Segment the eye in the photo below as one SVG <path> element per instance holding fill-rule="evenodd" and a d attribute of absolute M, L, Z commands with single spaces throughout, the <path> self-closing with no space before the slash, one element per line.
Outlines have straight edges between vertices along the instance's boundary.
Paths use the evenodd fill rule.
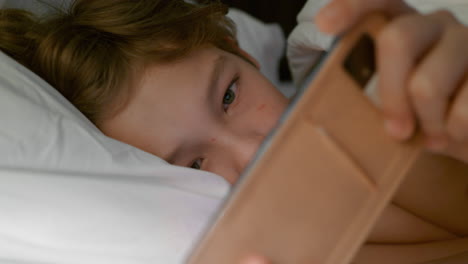
<path fill-rule="evenodd" d="M 238 78 L 235 78 L 230 84 L 224 95 L 223 100 L 223 108 L 225 112 L 229 107 L 230 103 L 231 104 L 235 101 L 238 88 L 237 89 L 237 84 Z"/>
<path fill-rule="evenodd" d="M 200 170 L 201 168 L 202 163 L 203 159 L 200 158 L 196 160 L 190 165 L 190 168 L 197 169 L 195 170 Z"/>

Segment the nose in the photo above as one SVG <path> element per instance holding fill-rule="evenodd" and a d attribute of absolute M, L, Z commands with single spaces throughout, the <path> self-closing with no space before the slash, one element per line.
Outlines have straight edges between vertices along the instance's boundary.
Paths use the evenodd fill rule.
<path fill-rule="evenodd" d="M 264 134 L 252 132 L 248 133 L 244 133 L 226 133 L 220 140 L 220 156 L 218 156 L 224 160 L 219 162 L 222 167 L 220 169 L 220 173 L 226 180 L 232 184 L 236 182 L 241 174 L 247 166 L 254 156 L 265 136 Z"/>

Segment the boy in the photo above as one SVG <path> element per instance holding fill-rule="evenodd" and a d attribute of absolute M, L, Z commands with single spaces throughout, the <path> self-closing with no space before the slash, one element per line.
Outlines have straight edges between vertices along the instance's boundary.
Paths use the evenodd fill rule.
<path fill-rule="evenodd" d="M 17 20 L 13 34 L 24 32 L 25 41 L 9 52 L 9 45 L 0 46 L 4 50 L 47 80 L 75 105 L 107 135 L 158 156 L 173 164 L 211 171 L 234 183 L 254 153 L 262 140 L 274 126 L 288 102 L 258 71 L 253 60 L 235 46 L 228 27 L 218 27 L 219 14 L 208 8 L 197 8 L 175 1 L 77 1 L 67 16 L 51 20 L 52 30 L 37 24 L 38 31 L 20 27 L 22 23 L 30 23 L 29 19 Z M 426 16 L 414 14 L 402 1 L 380 0 L 336 0 L 318 18 L 318 24 L 329 33 L 338 33 L 353 23 L 367 11 L 382 8 L 398 18 L 384 30 L 378 42 L 381 98 L 383 110 L 389 120 L 387 127 L 390 133 L 400 139 L 410 137 L 417 119 L 427 136 L 429 147 L 467 162 L 468 158 L 463 136 L 466 132 L 465 110 L 468 90 L 467 84 L 462 82 L 468 59 L 455 48 L 464 47 L 467 30 L 444 12 Z M 370 237 L 370 243 L 415 243 L 451 240 L 468 234 L 466 225 L 457 228 L 434 221 L 431 217 L 419 217 L 413 213 L 438 206 L 426 203 L 407 211 L 402 205 L 390 205 Z M 444 194 L 455 206 L 452 214 L 440 216 L 432 210 L 430 215 L 450 222 L 465 218 L 468 210 L 461 210 L 464 201 L 449 189 Z M 452 65 L 451 69 L 439 69 L 438 65 Z M 420 185 L 429 190 L 435 186 Z M 11 18 L 3 23 L 15 23 Z M 465 184 L 464 179 L 459 179 L 459 184 Z M 128 11 L 136 12 L 128 17 Z"/>

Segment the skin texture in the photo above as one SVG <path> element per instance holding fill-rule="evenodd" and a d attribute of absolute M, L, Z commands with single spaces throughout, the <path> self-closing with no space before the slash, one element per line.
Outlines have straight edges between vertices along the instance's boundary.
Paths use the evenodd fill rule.
<path fill-rule="evenodd" d="M 288 102 L 260 73 L 257 68 L 238 57 L 215 48 L 207 46 L 176 62 L 148 67 L 141 80 L 134 88 L 128 104 L 118 113 L 98 126 L 109 136 L 135 146 L 160 157 L 176 165 L 194 167 L 213 172 L 233 183 L 248 163 L 263 139 L 272 129 Z M 369 11 L 382 9 L 395 18 L 382 32 L 377 40 L 377 54 L 380 77 L 379 93 L 388 132 L 398 140 L 404 140 L 411 136 L 418 123 L 426 137 L 428 149 L 468 162 L 468 142 L 464 135 L 468 135 L 468 82 L 463 78 L 467 73 L 468 55 L 461 51 L 468 40 L 468 30 L 460 24 L 447 11 L 421 16 L 401 1 L 395 0 L 334 0 L 316 17 L 316 22 L 323 31 L 332 34 L 337 34 L 348 28 Z M 374 242 L 431 241 L 457 238 L 454 234 L 408 212 L 403 208 L 391 204 L 369 239 Z M 252 256 L 239 263 L 269 263 L 266 257 Z M 393 230 L 400 231 L 401 235 L 396 238 Z M 218 73 L 219 77 L 213 78 L 213 72 Z M 234 95 L 234 100 L 225 100 Z M 440 65 L 451 65 L 441 69 Z M 210 85 L 212 79 L 216 80 Z"/>
<path fill-rule="evenodd" d="M 194 52 L 187 57 L 174 63 L 152 66 L 147 69 L 141 81 L 137 86 L 127 106 L 112 118 L 105 121 L 100 125 L 101 130 L 109 136 L 137 147 L 162 158 L 176 165 L 199 168 L 221 175 L 232 184 L 250 160 L 265 136 L 270 132 L 289 101 L 252 65 L 237 56 L 212 47 L 205 47 Z M 224 101 L 224 96 L 236 96 L 232 101 Z"/>
<path fill-rule="evenodd" d="M 380 75 L 379 87 L 382 110 L 387 120 L 386 127 L 390 135 L 399 140 L 404 140 L 410 137 L 419 125 L 426 137 L 426 145 L 429 150 L 448 155 L 468 163 L 468 94 L 468 82 L 466 75 L 468 64 L 468 55 L 464 52 L 468 38 L 468 28 L 460 23 L 448 11 L 440 11 L 427 15 L 421 15 L 402 1 L 398 0 L 334 0 L 322 9 L 315 19 L 316 23 L 322 31 L 331 34 L 339 34 L 354 24 L 365 14 L 374 10 L 383 10 L 394 19 L 380 35 L 377 45 L 378 66 Z M 441 65 L 451 65 L 441 69 Z"/>

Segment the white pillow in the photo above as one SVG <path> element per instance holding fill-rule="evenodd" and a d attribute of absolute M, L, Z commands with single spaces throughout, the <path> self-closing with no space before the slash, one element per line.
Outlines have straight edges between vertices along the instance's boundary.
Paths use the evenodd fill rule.
<path fill-rule="evenodd" d="M 181 263 L 199 234 L 229 190 L 229 185 L 220 177 L 213 174 L 170 165 L 159 158 L 105 136 L 74 107 L 48 84 L 31 72 L 0 52 L 0 263 L 23 263 Z M 262 65 L 262 70 L 273 82 L 277 81 L 276 69 L 283 49 L 285 40 L 278 26 L 264 24 L 240 11 L 233 10 L 229 14 L 239 26 L 238 36 L 241 47 L 253 55 Z M 7 0 L 6 7 L 26 8 L 38 13 L 48 12 L 37 1 L 23 0 Z M 66 6 L 68 0 L 48 0 Z"/>
<path fill-rule="evenodd" d="M 237 29 L 237 37 L 239 44 L 239 46 L 252 56 L 259 62 L 261 71 L 274 85 L 278 86 L 280 85 L 279 74 L 279 62 L 285 51 L 286 40 L 283 32 L 281 28 L 278 24 L 267 24 L 257 19 L 238 9 L 230 8 L 227 16 L 235 22 Z"/>
<path fill-rule="evenodd" d="M 229 186 L 222 178 L 210 173 L 170 165 L 158 158 L 128 145 L 116 141 L 105 136 L 53 88 L 34 74 L 4 54 L 0 54 L 0 263 L 8 260 L 41 263 L 180 263 L 203 227 L 228 191 Z"/>
<path fill-rule="evenodd" d="M 237 38 L 240 46 L 258 61 L 261 67 L 261 71 L 273 84 L 281 89 L 285 85 L 279 81 L 279 66 L 280 60 L 285 52 L 286 39 L 280 25 L 273 23 L 265 23 L 253 17 L 241 10 L 233 8 L 230 8 L 227 16 L 233 20 L 237 27 Z M 69 6 L 72 0 L 45 0 L 41 1 L 21 0 L 2 0 L 5 1 L 4 7 L 26 9 L 37 14 L 42 14 L 51 11 L 50 7 L 41 3 L 44 2 L 53 6 L 65 9 Z M 281 90 L 285 93 L 290 92 Z M 190 2 L 190 0 L 185 0 Z"/>
<path fill-rule="evenodd" d="M 297 17 L 298 24 L 288 38 L 287 56 L 295 85 L 300 86 L 307 73 L 315 63 L 319 56 L 320 52 L 329 48 L 333 37 L 320 32 L 313 22 L 315 16 L 322 7 L 331 0 L 308 0 L 300 12 Z M 427 13 L 439 9 L 443 8 L 453 12 L 462 23 L 468 24 L 468 0 L 407 0 L 407 2 L 423 13 Z"/>

